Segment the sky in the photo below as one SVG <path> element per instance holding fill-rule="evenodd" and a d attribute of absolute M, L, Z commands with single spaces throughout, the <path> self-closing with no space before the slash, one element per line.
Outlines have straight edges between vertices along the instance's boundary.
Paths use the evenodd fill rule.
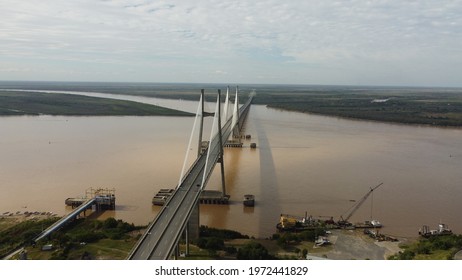
<path fill-rule="evenodd" d="M 294 84 L 416 86 L 462 87 L 462 1 L 452 0 L 345 0 L 341 1 L 321 0 L 247 0 L 197 0 L 191 1 L 107 0 L 0 0 L 0 80 L 140 82 Z"/>

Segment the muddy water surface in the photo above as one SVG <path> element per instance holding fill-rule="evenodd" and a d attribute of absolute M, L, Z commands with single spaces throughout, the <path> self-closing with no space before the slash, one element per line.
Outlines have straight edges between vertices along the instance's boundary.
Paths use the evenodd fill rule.
<path fill-rule="evenodd" d="M 252 106 L 244 133 L 252 135 L 252 140 L 244 142 L 244 149 L 225 149 L 226 186 L 232 202 L 227 206 L 201 205 L 201 222 L 210 226 L 237 230 L 249 235 L 267 237 L 274 233 L 276 224 L 281 213 L 303 216 L 305 212 L 315 217 L 333 217 L 337 219 L 343 214 L 372 187 L 384 183 L 352 217 L 351 221 L 362 221 L 372 218 L 379 219 L 385 226 L 383 231 L 400 236 L 415 236 L 419 227 L 425 223 L 434 229 L 441 220 L 457 232 L 462 234 L 462 129 L 445 129 L 349 120 L 269 109 L 263 106 Z M 52 211 L 61 215 L 70 210 L 63 205 L 67 197 L 83 196 L 88 187 L 116 188 L 117 210 L 104 213 L 102 217 L 114 216 L 137 224 L 146 224 L 154 218 L 159 208 L 151 206 L 152 196 L 161 188 L 174 187 L 178 181 L 194 118 L 160 117 L 66 117 L 40 116 L 36 117 L 0 117 L 0 213 L 8 211 Z M 197 104 L 193 102 L 143 98 L 141 101 L 195 112 Z M 256 208 L 243 208 L 242 203 L 243 196 L 248 193 L 256 196 Z M 208 185 L 209 189 L 220 189 L 220 177 L 216 170 Z M 254 150 L 249 148 L 250 142 L 256 142 L 259 147 Z M 194 146 L 190 154 L 197 153 Z"/>

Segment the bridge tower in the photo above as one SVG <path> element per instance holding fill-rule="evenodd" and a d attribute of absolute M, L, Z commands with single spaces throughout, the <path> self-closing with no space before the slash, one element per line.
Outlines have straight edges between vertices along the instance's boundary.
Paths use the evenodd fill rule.
<path fill-rule="evenodd" d="M 239 89 L 237 85 L 236 90 L 235 97 L 235 101 L 233 110 L 233 114 L 232 127 L 234 127 L 233 130 L 233 137 L 236 138 L 240 138 L 240 130 L 239 111 L 238 109 L 239 105 L 239 100 L 238 93 Z"/>
<path fill-rule="evenodd" d="M 184 233 L 186 245 L 186 255 L 189 255 L 189 248 L 190 240 L 198 239 L 200 231 L 200 213 L 199 208 L 200 206 L 198 202 L 194 207 L 185 229 Z M 202 150 L 202 145 L 203 127 L 205 110 L 204 109 L 204 104 L 205 100 L 204 89 L 201 89 L 200 101 L 200 108 L 198 111 L 200 115 L 199 132 L 198 142 L 197 157 L 200 157 Z"/>
<path fill-rule="evenodd" d="M 221 102 L 221 91 L 222 90 L 218 89 L 217 100 L 217 109 L 214 115 L 218 118 L 217 125 L 220 144 L 220 150 L 218 159 L 218 163 L 220 163 L 221 178 L 222 190 L 222 195 L 225 196 L 226 194 L 225 176 L 224 165 L 224 151 L 223 146 L 225 141 L 222 137 Z M 200 230 L 200 217 L 199 202 L 197 202 L 185 228 L 186 255 L 189 255 L 189 246 L 190 240 L 198 239 Z M 204 89 L 201 89 L 200 106 L 200 123 L 198 142 L 198 151 L 197 156 L 201 156 L 202 146 L 203 127 L 204 117 L 206 113 L 204 109 Z M 225 114 L 227 114 L 228 94 L 226 95 L 225 110 Z M 229 92 L 229 86 L 228 89 Z"/>

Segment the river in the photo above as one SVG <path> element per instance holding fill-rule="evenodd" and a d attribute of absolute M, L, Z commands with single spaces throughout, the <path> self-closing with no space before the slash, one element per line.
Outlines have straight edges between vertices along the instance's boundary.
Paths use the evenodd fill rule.
<path fill-rule="evenodd" d="M 419 228 L 424 224 L 436 229 L 438 222 L 444 222 L 457 233 L 462 233 L 461 215 L 462 211 L 462 129 L 414 126 L 350 120 L 284 111 L 252 105 L 245 127 L 245 134 L 251 134 L 252 140 L 244 140 L 244 149 L 230 148 L 225 149 L 226 188 L 232 199 L 229 205 L 201 205 L 201 223 L 213 227 L 233 229 L 252 236 L 265 238 L 273 234 L 281 213 L 303 216 L 306 212 L 314 217 L 340 217 L 372 187 L 384 182 L 352 217 L 352 221 L 370 220 L 371 216 L 384 224 L 383 232 L 405 237 L 416 236 Z M 0 117 L 0 213 L 22 211 L 51 211 L 61 215 L 71 210 L 64 205 L 65 198 L 83 196 L 87 188 L 116 188 L 116 211 L 106 211 L 100 218 L 111 216 L 138 224 L 146 224 L 154 218 L 159 208 L 151 204 L 152 197 L 161 188 L 173 188 L 178 181 L 194 119 L 181 117 L 76 117 L 42 115 L 38 116 Z M 118 97 L 119 98 L 159 105 L 192 112 L 196 110 L 197 102 L 139 97 Z M 243 208 L 242 197 L 247 193 L 254 194 L 256 199 L 255 208 Z M 219 190 L 221 186 L 217 167 L 207 188 Z M 256 142 L 258 146 L 255 150 L 249 148 L 250 142 Z M 197 153 L 194 146 L 190 154 Z"/>

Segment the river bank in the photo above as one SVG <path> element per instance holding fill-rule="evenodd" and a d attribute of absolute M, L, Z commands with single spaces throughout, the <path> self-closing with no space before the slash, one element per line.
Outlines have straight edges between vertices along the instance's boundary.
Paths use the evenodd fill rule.
<path fill-rule="evenodd" d="M 36 221 L 46 219 L 57 216 L 57 214 L 52 212 L 36 211 L 30 211 L 24 210 L 26 211 L 6 212 L 0 213 L 0 231 L 5 229 L 11 226 L 27 220 L 31 220 Z"/>
<path fill-rule="evenodd" d="M 229 259 L 229 260 L 246 258 L 243 252 L 251 253 L 255 258 L 289 260 L 312 259 L 351 260 L 378 260 L 401 259 L 442 260 L 460 258 L 462 236 L 457 235 L 436 237 L 431 239 L 419 238 L 393 238 L 393 241 L 379 241 L 365 234 L 360 230 L 351 230 L 339 229 L 324 231 L 323 244 L 315 234 L 323 231 L 291 233 L 276 233 L 271 237 L 262 239 L 245 236 L 238 232 L 224 229 L 217 229 L 201 226 L 201 236 L 190 245 L 190 255 L 185 257 L 185 243 L 180 243 L 180 259 L 197 259 L 210 260 Z M 137 226 L 112 218 L 101 220 L 99 216 L 90 215 L 86 219 L 81 218 L 52 234 L 50 238 L 31 246 L 26 239 L 17 241 L 23 246 L 10 246 L 9 251 L 5 251 L 4 243 L 0 244 L 4 255 L 16 251 L 6 259 L 14 259 L 25 258 L 35 260 L 71 259 L 104 260 L 124 260 L 145 230 L 145 226 Z M 46 221 L 52 215 L 46 212 L 30 215 L 22 213 L 2 215 L 0 219 L 0 239 L 5 235 L 11 235 L 11 229 L 16 237 L 28 238 L 26 233 L 32 231 L 37 232 L 46 227 L 42 222 L 50 223 L 55 220 Z M 312 236 L 307 239 L 302 236 Z"/>
<path fill-rule="evenodd" d="M 330 244 L 323 246 L 317 246 L 314 241 L 302 241 L 282 246 L 278 240 L 269 238 L 263 239 L 248 238 L 242 239 L 242 235 L 233 231 L 211 229 L 207 227 L 202 227 L 201 232 L 203 232 L 202 241 L 196 241 L 192 247 L 191 256 L 184 257 L 190 259 L 235 259 L 236 252 L 250 242 L 261 244 L 270 255 L 280 259 L 294 259 L 307 258 L 301 254 L 308 254 L 308 258 L 343 259 L 385 259 L 401 251 L 399 244 L 409 241 L 402 239 L 398 242 L 378 242 L 357 231 L 333 230 L 329 236 Z M 119 259 L 125 259 L 138 238 L 144 231 L 143 227 L 134 227 L 122 221 L 110 218 L 102 221 L 98 221 L 91 219 L 82 219 L 71 226 L 61 230 L 54 234 L 52 239 L 42 242 L 36 246 L 24 248 L 28 259 L 106 259 L 112 260 Z M 30 215 L 22 213 L 10 215 L 3 215 L 0 219 L 0 233 L 19 225 L 25 221 L 37 222 L 51 215 L 41 213 Z M 123 227 L 127 229 L 115 236 L 113 229 Z M 19 254 L 11 257 L 13 260 L 19 258 Z M 101 236 L 110 233 L 110 238 Z M 224 244 L 219 246 L 210 244 L 212 239 L 213 244 Z M 15 233 L 21 235 L 22 231 Z M 49 249 L 42 248 L 47 245 Z M 230 249 L 223 251 L 225 247 Z"/>
<path fill-rule="evenodd" d="M 0 116 L 39 115 L 79 116 L 192 116 L 191 113 L 184 112 L 158 106 L 136 102 L 106 98 L 92 97 L 80 95 L 74 95 L 62 93 L 54 93 L 27 91 L 20 90 L 16 91 L 12 90 L 0 90 Z"/>

